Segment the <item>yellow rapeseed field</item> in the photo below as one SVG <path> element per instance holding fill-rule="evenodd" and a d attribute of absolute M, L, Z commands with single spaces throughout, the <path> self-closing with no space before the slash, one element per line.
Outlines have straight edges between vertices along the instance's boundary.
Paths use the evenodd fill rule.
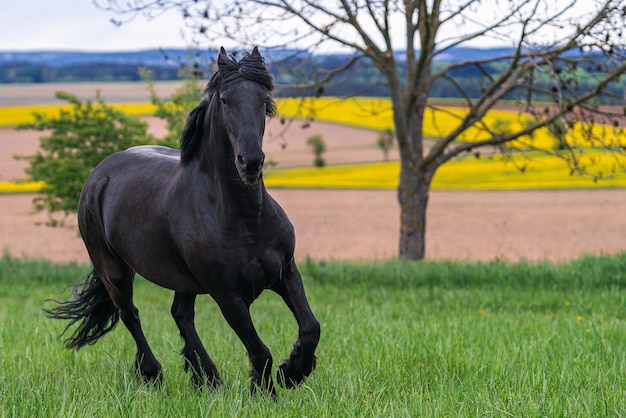
<path fill-rule="evenodd" d="M 332 97 L 322 97 L 320 98 L 285 98 L 277 100 L 277 108 L 281 117 L 312 118 L 316 120 L 332 122 L 382 131 L 393 127 L 391 100 L 384 98 L 358 97 L 347 99 Z M 464 108 L 449 106 L 438 106 L 437 110 L 427 109 L 424 118 L 424 136 L 437 139 L 443 137 L 450 133 L 452 129 L 458 125 L 467 112 Z M 532 120 L 530 116 L 510 110 L 493 109 L 487 113 L 482 123 L 491 130 L 505 129 L 509 131 L 516 131 L 521 129 Z M 535 131 L 532 137 L 525 137 L 509 145 L 515 147 L 524 148 L 553 149 L 555 140 L 546 127 Z M 604 125 L 597 125 L 591 130 L 596 137 L 612 138 L 622 144 L 626 144 L 626 132 L 619 133 L 611 127 Z M 489 138 L 487 131 L 476 125 L 461 134 L 457 139 L 461 141 L 474 141 Z M 575 145 L 584 145 L 581 124 L 575 124 L 567 135 L 568 142 Z"/>
<path fill-rule="evenodd" d="M 360 97 L 348 99 L 342 99 L 334 97 L 324 97 L 320 98 L 281 98 L 277 100 L 278 114 L 282 117 L 315 118 L 315 120 L 324 121 L 382 131 L 388 129 L 393 129 L 392 112 L 390 100 L 385 98 Z M 437 138 L 445 136 L 456 125 L 466 112 L 463 108 L 447 106 L 435 111 L 431 109 L 426 110 L 424 132 L 426 137 Z M 22 105 L 0 107 L 0 126 L 10 126 L 31 121 L 33 112 L 52 114 L 57 114 L 60 109 L 70 110 L 69 105 Z M 531 117 L 512 111 L 494 109 L 487 114 L 482 122 L 491 128 L 499 124 L 510 130 L 521 129 Z M 541 149 L 551 149 L 556 142 L 545 128 L 536 131 L 531 138 L 524 138 L 512 145 L 524 148 L 531 146 Z M 112 106 L 129 114 L 137 116 L 154 114 L 155 106 L 149 103 L 117 103 Z M 603 125 L 596 125 L 592 132 L 599 137 L 610 137 L 621 143 L 626 143 L 626 133 L 617 134 L 613 128 Z M 473 127 L 462 134 L 458 140 L 472 141 L 487 138 L 487 133 L 477 127 Z M 576 124 L 568 133 L 568 141 L 574 144 L 583 141 L 580 124 Z"/>
<path fill-rule="evenodd" d="M 439 190 L 519 190 L 542 189 L 603 188 L 616 188 L 626 187 L 626 174 L 604 178 L 595 183 L 591 177 L 576 175 L 570 175 L 570 171 L 564 161 L 552 156 L 542 155 L 534 155 L 530 161 L 524 161 L 527 165 L 523 172 L 516 165 L 499 157 L 477 159 L 471 156 L 445 163 L 436 173 L 431 188 Z M 400 169 L 399 161 L 374 163 L 329 166 L 321 168 L 308 167 L 285 169 L 274 169 L 265 175 L 265 183 L 268 187 L 285 188 L 342 188 L 365 189 L 393 189 L 397 187 Z M 594 157 L 601 160 L 595 162 L 594 169 L 601 170 L 607 175 L 612 171 L 613 163 L 607 156 L 591 153 L 584 161 Z"/>
<path fill-rule="evenodd" d="M 70 111 L 72 107 L 71 105 L 63 105 L 49 104 L 47 105 L 24 105 L 6 106 L 0 107 L 0 127 L 5 126 L 13 126 L 22 123 L 27 123 L 33 121 L 33 112 L 54 116 L 58 115 L 60 110 Z M 155 110 L 155 106 L 150 103 L 117 103 L 110 106 L 123 111 L 131 115 L 140 116 L 152 114 Z"/>
<path fill-rule="evenodd" d="M 45 182 L 18 182 L 4 181 L 0 181 L 0 193 L 34 193 L 39 191 L 45 186 Z"/>
<path fill-rule="evenodd" d="M 626 187 L 626 176 L 623 172 L 611 177 L 618 167 L 613 156 L 599 149 L 588 149 L 581 161 L 595 173 L 599 172 L 608 177 L 595 182 L 590 177 L 572 176 L 566 164 L 557 157 L 535 153 L 529 153 L 532 159 L 518 162 L 526 166 L 523 172 L 514 164 L 498 156 L 477 158 L 468 156 L 448 162 L 438 170 L 433 182 L 433 189 L 453 190 L 559 189 L 566 188 Z M 265 175 L 267 187 L 304 188 L 345 188 L 390 189 L 398 186 L 399 162 L 358 164 L 313 168 L 273 169 Z M 277 100 L 279 117 L 308 118 L 377 130 L 393 129 L 391 105 L 389 99 L 360 97 L 346 100 L 330 97 L 314 99 L 302 99 L 284 98 Z M 425 133 L 428 137 L 437 138 L 444 136 L 466 114 L 462 108 L 448 106 L 436 111 L 428 110 L 425 116 Z M 0 108 L 0 126 L 14 125 L 32 120 L 32 111 L 53 114 L 60 108 L 70 106 L 50 105 L 32 105 L 28 106 L 13 106 Z M 520 129 L 526 122 L 527 116 L 504 110 L 491 110 L 483 121 L 488 126 L 504 125 L 508 129 Z M 532 138 L 525 138 L 516 145 L 527 149 L 529 144 L 536 148 L 553 149 L 555 141 L 545 128 L 536 132 Z M 30 192 L 41 189 L 42 183 L 15 183 L 0 182 L 0 193 Z M 154 112 L 154 106 L 148 103 L 125 103 L 112 105 L 134 115 L 146 115 Z M 599 125 L 594 128 L 597 135 L 604 135 L 619 143 L 626 143 L 623 133 L 618 134 L 610 127 Z M 485 133 L 478 128 L 473 128 L 464 133 L 460 140 L 476 140 L 484 137 Z M 580 126 L 575 126 L 569 134 L 568 141 L 573 142 L 581 141 Z M 622 157 L 621 164 L 626 162 Z"/>
<path fill-rule="evenodd" d="M 530 152 L 526 154 L 533 159 L 518 161 L 518 166 L 500 157 L 483 158 L 467 157 L 457 159 L 446 164 L 439 169 L 433 181 L 433 189 L 453 190 L 457 189 L 472 190 L 539 189 L 617 187 L 626 187 L 626 174 L 619 171 L 619 165 L 626 165 L 626 158 L 612 155 L 600 149 L 587 149 L 579 162 L 593 173 L 606 176 L 596 183 L 590 176 L 571 175 L 566 163 L 558 157 Z M 382 163 L 347 165 L 318 168 L 301 168 L 271 171 L 266 178 L 266 184 L 271 187 L 366 188 L 397 188 L 399 169 L 399 162 Z M 278 104 L 279 115 L 286 117 L 304 117 L 379 130 L 393 128 L 391 104 L 388 99 L 362 97 L 345 100 L 329 97 L 314 99 L 279 99 Z M 464 116 L 466 111 L 460 107 L 448 106 L 426 111 L 424 132 L 427 137 L 438 138 L 445 136 Z M 521 115 L 514 111 L 494 109 L 487 113 L 482 122 L 492 130 L 499 125 L 504 129 L 515 130 L 522 129 L 531 117 L 527 115 Z M 525 136 L 511 145 L 522 149 L 532 148 L 550 150 L 556 145 L 554 138 L 545 127 L 536 131 L 531 138 Z M 593 134 L 615 143 L 626 144 L 626 135 L 608 126 L 596 125 L 593 129 Z M 473 127 L 460 136 L 459 140 L 473 141 L 487 138 L 487 133 L 478 127 Z M 581 124 L 575 124 L 567 134 L 567 141 L 572 144 L 584 145 Z"/>

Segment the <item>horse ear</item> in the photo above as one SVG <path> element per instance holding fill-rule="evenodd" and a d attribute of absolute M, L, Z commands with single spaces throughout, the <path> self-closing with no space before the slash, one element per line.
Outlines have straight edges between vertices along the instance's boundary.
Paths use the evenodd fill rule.
<path fill-rule="evenodd" d="M 224 47 L 220 47 L 220 51 L 217 59 L 218 67 L 222 65 L 226 62 L 228 58 L 226 50 L 225 51 Z"/>
<path fill-rule="evenodd" d="M 252 51 L 251 56 L 257 58 L 257 57 L 261 57 L 261 55 L 258 49 L 259 48 L 255 46 Z"/>

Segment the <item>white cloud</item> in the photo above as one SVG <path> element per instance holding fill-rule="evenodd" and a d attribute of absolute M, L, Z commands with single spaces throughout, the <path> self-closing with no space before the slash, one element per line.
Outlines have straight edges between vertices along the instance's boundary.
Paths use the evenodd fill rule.
<path fill-rule="evenodd" d="M 24 1 L 0 0 L 0 50 L 78 50 L 101 51 L 133 50 L 163 47 L 185 47 L 186 43 L 181 35 L 182 18 L 174 11 L 163 14 L 151 21 L 139 16 L 133 21 L 118 27 L 114 26 L 110 21 L 111 15 L 97 8 L 88 0 L 30 0 Z"/>

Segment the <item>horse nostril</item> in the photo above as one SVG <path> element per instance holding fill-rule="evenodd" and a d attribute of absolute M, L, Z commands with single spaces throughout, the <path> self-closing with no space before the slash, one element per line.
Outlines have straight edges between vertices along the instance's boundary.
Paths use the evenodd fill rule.
<path fill-rule="evenodd" d="M 237 161 L 241 168 L 252 171 L 256 171 L 261 169 L 263 165 L 264 161 L 264 156 L 260 156 L 257 158 L 250 158 L 250 159 L 243 157 L 241 154 L 237 156 Z"/>
<path fill-rule="evenodd" d="M 264 161 L 264 157 L 260 157 L 262 158 L 256 159 L 253 161 L 249 162 L 249 166 L 250 166 L 256 170 L 260 170 L 263 166 Z"/>

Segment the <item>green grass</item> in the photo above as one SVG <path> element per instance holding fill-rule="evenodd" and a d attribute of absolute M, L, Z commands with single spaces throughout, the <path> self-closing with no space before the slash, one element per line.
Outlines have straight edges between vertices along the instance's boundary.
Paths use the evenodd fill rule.
<path fill-rule="evenodd" d="M 48 298 L 66 298 L 63 287 L 82 278 L 88 266 L 64 266 L 35 261 L 18 261 L 4 256 L 0 263 L 0 416 L 316 416 L 441 416 L 618 416 L 626 411 L 626 291 L 626 254 L 616 256 L 586 257 L 565 264 L 492 262 L 486 263 L 429 262 L 415 264 L 396 261 L 353 264 L 337 262 L 305 262 L 300 264 L 311 305 L 322 325 L 322 338 L 318 351 L 318 367 L 303 387 L 293 391 L 279 390 L 278 402 L 248 395 L 248 363 L 244 349 L 209 297 L 199 297 L 196 308 L 198 329 L 227 386 L 217 391 L 197 391 L 191 386 L 187 375 L 182 371 L 181 342 L 169 311 L 172 293 L 139 279 L 134 289 L 148 339 L 164 367 L 165 381 L 161 387 L 146 387 L 135 379 L 130 369 L 135 345 L 122 325 L 98 342 L 77 352 L 65 350 L 57 336 L 65 324 L 45 318 L 40 309 Z M 286 357 L 297 334 L 295 322 L 279 297 L 265 292 L 253 306 L 252 314 L 261 336 L 274 354 L 275 365 Z"/>

